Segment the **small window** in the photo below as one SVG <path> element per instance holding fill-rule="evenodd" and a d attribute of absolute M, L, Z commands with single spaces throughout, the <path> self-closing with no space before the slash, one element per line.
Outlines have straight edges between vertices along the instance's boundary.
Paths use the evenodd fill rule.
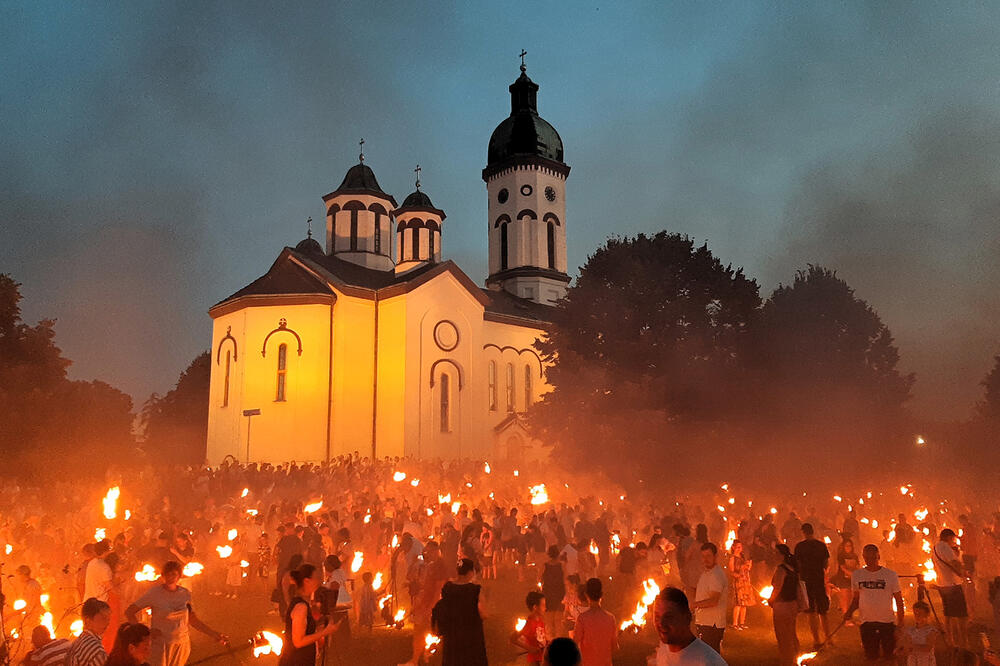
<path fill-rule="evenodd" d="M 508 266 L 508 226 L 506 222 L 500 226 L 500 270 L 507 270 Z"/>
<path fill-rule="evenodd" d="M 515 380 L 515 370 L 513 364 L 508 363 L 506 367 L 506 406 L 507 412 L 513 413 L 515 410 L 515 388 L 514 384 Z"/>
<path fill-rule="evenodd" d="M 429 249 L 428 258 L 431 262 L 435 260 L 435 232 L 431 229 L 428 236 L 429 245 Z"/>
<path fill-rule="evenodd" d="M 227 350 L 226 355 L 225 369 L 223 391 L 222 407 L 227 407 L 229 402 L 230 375 L 231 365 L 231 351 Z"/>
<path fill-rule="evenodd" d="M 490 361 L 488 368 L 488 380 L 489 410 L 492 411 L 497 411 L 498 407 L 497 372 L 497 365 L 495 361 Z"/>
<path fill-rule="evenodd" d="M 548 268 L 553 270 L 556 268 L 555 263 L 555 224 L 551 221 L 547 223 L 547 248 Z"/>
<path fill-rule="evenodd" d="M 381 245 L 382 247 L 381 213 L 375 212 L 374 242 L 374 251 L 377 255 L 382 253 Z"/>
<path fill-rule="evenodd" d="M 276 392 L 276 396 L 275 400 L 280 402 L 286 400 L 287 359 L 287 344 L 281 344 L 278 348 L 277 373 Z"/>
<path fill-rule="evenodd" d="M 442 373 L 440 383 L 440 432 L 445 433 L 451 432 L 450 393 L 450 376 Z"/>
<path fill-rule="evenodd" d="M 419 244 L 419 229 L 415 227 L 411 229 L 411 258 L 415 261 L 420 259 Z"/>
<path fill-rule="evenodd" d="M 358 210 L 350 210 L 350 243 L 349 247 L 351 251 L 358 251 Z"/>
<path fill-rule="evenodd" d="M 524 365 L 524 382 L 525 404 L 525 410 L 527 411 L 531 406 L 533 401 L 532 382 L 532 373 L 530 365 Z"/>

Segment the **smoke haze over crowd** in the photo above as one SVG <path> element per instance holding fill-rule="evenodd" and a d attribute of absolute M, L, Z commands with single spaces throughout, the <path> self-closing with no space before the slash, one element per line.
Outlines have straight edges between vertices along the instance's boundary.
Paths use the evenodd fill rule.
<path fill-rule="evenodd" d="M 208 307 L 266 271 L 281 247 L 304 238 L 306 217 L 322 227 L 321 196 L 336 188 L 365 137 L 366 154 L 384 189 L 399 198 L 412 190 L 414 165 L 422 165 L 424 189 L 447 214 L 443 251 L 479 282 L 486 271 L 486 198 L 480 177 L 490 131 L 509 112 L 506 87 L 516 76 L 519 49 L 527 49 L 528 72 L 539 85 L 539 112 L 560 131 L 571 167 L 567 198 L 570 266 L 578 266 L 609 235 L 667 230 L 690 234 L 761 282 L 763 295 L 810 262 L 836 269 L 881 315 L 900 343 L 902 370 L 917 372 L 913 406 L 936 416 L 964 418 L 980 394 L 979 385 L 1000 345 L 1000 88 L 999 6 L 919 3 L 835 5 L 538 5 L 534 3 L 376 6 L 184 4 L 121 6 L 22 2 L 0 8 L 0 268 L 24 283 L 26 321 L 57 316 L 57 339 L 79 378 L 102 378 L 142 400 L 152 391 L 164 392 L 210 337 Z"/>

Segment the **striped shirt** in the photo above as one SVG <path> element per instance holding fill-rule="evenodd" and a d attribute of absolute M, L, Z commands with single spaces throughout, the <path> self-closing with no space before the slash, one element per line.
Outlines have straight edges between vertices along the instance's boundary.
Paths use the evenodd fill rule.
<path fill-rule="evenodd" d="M 72 644 L 66 639 L 55 639 L 31 651 L 28 656 L 27 663 L 33 666 L 63 666 L 67 654 Z"/>
<path fill-rule="evenodd" d="M 89 630 L 84 630 L 69 649 L 66 658 L 65 666 L 103 666 L 107 659 L 107 654 L 102 644 L 101 638 Z"/>

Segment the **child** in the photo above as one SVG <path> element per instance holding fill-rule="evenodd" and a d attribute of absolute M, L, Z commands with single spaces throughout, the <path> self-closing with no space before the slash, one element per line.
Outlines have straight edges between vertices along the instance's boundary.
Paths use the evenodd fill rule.
<path fill-rule="evenodd" d="M 525 651 L 528 664 L 542 664 L 545 649 L 549 642 L 548 636 L 546 632 L 545 616 L 546 604 L 545 596 L 537 591 L 532 591 L 527 594 L 525 601 L 529 614 L 525 625 L 520 631 L 513 634 L 510 639 L 514 645 Z"/>
<path fill-rule="evenodd" d="M 549 634 L 555 637 L 562 628 L 562 607 L 566 594 L 566 586 L 565 571 L 559 558 L 560 554 L 558 546 L 554 545 L 548 548 L 548 560 L 544 565 L 540 577 L 541 591 L 546 601 L 548 628 Z"/>
<path fill-rule="evenodd" d="M 258 578 L 267 580 L 270 576 L 270 564 L 272 557 L 268 534 L 265 532 L 260 535 L 257 542 L 257 572 Z"/>
<path fill-rule="evenodd" d="M 907 656 L 907 666 L 936 666 L 936 662 L 934 649 L 937 637 L 939 633 L 938 629 L 929 623 L 930 607 L 926 602 L 918 601 L 913 606 L 913 612 L 915 620 L 915 625 L 904 629 L 904 638 L 905 652 Z"/>
<path fill-rule="evenodd" d="M 362 584 L 357 597 L 359 620 L 359 626 L 365 628 L 370 632 L 373 628 L 377 606 L 376 592 L 373 587 L 373 574 L 369 571 L 365 571 L 362 576 Z"/>
<path fill-rule="evenodd" d="M 582 612 L 586 612 L 589 608 L 589 606 L 586 595 L 586 587 L 583 583 L 577 585 L 568 587 L 566 596 L 563 603 L 565 611 L 564 618 L 564 625 L 568 636 L 572 639 L 577 619 Z"/>

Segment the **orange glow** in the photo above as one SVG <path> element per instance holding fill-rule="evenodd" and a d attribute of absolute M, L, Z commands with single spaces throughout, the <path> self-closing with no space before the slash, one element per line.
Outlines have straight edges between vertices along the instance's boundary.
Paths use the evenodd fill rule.
<path fill-rule="evenodd" d="M 283 648 L 283 641 L 281 637 L 267 630 L 259 632 L 254 638 L 253 643 L 253 655 L 256 659 L 264 655 L 271 655 L 280 656 Z"/>
<path fill-rule="evenodd" d="M 105 496 L 102 501 L 103 509 L 103 514 L 106 519 L 111 520 L 117 518 L 117 506 L 120 495 L 120 489 L 117 485 L 113 487 L 109 488 Z"/>

